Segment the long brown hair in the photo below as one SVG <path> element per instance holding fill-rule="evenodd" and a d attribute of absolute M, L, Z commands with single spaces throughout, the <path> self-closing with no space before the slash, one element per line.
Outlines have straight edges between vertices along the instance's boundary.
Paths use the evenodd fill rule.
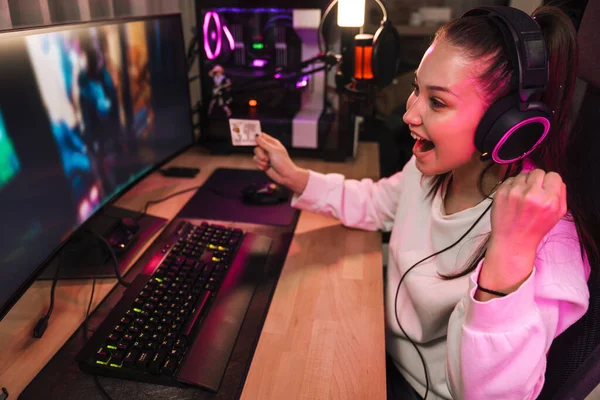
<path fill-rule="evenodd" d="M 540 100 L 546 104 L 553 112 L 550 130 L 546 138 L 529 157 L 537 167 L 547 172 L 553 171 L 559 173 L 568 187 L 567 174 L 566 150 L 569 140 L 570 113 L 576 75 L 578 50 L 575 30 L 570 19 L 558 8 L 550 6 L 544 6 L 535 10 L 532 15 L 541 29 L 547 46 L 549 62 L 549 79 L 547 87 Z M 459 47 L 470 60 L 487 60 L 486 68 L 476 80 L 477 87 L 488 106 L 510 92 L 511 78 L 516 70 L 512 62 L 501 31 L 487 16 L 471 16 L 453 20 L 439 29 L 434 39 Z M 575 196 L 568 196 L 568 206 L 575 223 L 580 240 L 583 258 L 585 252 L 590 260 L 600 260 L 598 249 L 591 237 L 591 227 L 586 225 L 580 203 Z M 486 238 L 476 250 L 463 270 L 455 274 L 441 276 L 445 279 L 453 279 L 467 275 L 473 271 L 484 256 L 489 240 L 489 232 Z M 430 186 L 428 197 L 432 198 L 449 178 L 452 172 L 426 178 Z M 492 194 L 483 192 L 483 178 L 494 164 L 491 160 L 479 176 L 478 189 L 482 196 L 488 197 Z M 522 162 L 518 162 L 511 166 L 508 176 L 516 176 L 522 169 Z"/>

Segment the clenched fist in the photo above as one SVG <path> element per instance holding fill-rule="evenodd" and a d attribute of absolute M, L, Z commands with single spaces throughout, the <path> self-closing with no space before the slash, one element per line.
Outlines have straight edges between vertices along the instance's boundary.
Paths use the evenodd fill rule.
<path fill-rule="evenodd" d="M 494 198 L 491 216 L 492 240 L 498 244 L 511 244 L 515 250 L 526 250 L 535 251 L 543 238 L 567 212 L 566 187 L 559 174 L 552 172 L 547 173 L 538 168 L 529 172 L 523 172 L 513 178 L 509 178 L 501 184 Z"/>
<path fill-rule="evenodd" d="M 292 161 L 286 149 L 280 141 L 265 133 L 261 133 L 256 139 L 257 145 L 254 149 L 254 160 L 257 168 L 263 171 L 274 181 L 287 187 L 294 192 L 301 194 L 308 183 L 309 174 L 308 170 L 300 168 Z"/>

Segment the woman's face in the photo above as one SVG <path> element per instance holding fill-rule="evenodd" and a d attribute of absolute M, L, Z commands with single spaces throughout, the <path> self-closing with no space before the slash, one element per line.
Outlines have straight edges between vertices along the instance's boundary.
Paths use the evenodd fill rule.
<path fill-rule="evenodd" d="M 481 63 L 470 61 L 464 57 L 460 49 L 443 41 L 435 41 L 426 52 L 415 75 L 415 88 L 407 102 L 407 110 L 402 120 L 408 124 L 412 135 L 425 140 L 417 140 L 412 151 L 416 158 L 416 166 L 425 175 L 437 175 L 464 167 L 471 163 L 475 165 L 481 165 L 479 158 L 480 153 L 476 150 L 474 143 L 475 130 L 487 107 L 483 98 L 477 89 L 475 78 L 482 67 Z"/>

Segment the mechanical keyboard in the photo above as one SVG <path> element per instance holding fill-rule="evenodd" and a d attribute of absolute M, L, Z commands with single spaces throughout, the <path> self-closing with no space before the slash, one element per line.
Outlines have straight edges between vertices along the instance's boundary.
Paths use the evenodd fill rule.
<path fill-rule="evenodd" d="M 146 382 L 176 386 L 190 384 L 214 391 L 218 390 L 258 280 L 261 276 L 271 245 L 271 239 L 227 227 L 203 223 L 195 225 L 183 220 L 176 224 L 172 224 L 150 249 L 154 252 L 143 270 L 129 286 L 116 306 L 101 324 L 77 356 L 80 368 L 89 373 Z"/>

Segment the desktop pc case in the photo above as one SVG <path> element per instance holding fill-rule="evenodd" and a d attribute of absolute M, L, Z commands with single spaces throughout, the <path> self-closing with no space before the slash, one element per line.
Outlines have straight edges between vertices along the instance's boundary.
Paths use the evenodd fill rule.
<path fill-rule="evenodd" d="M 291 154 L 321 157 L 342 160 L 351 154 L 351 138 L 344 140 L 338 115 L 329 104 L 326 94 L 327 87 L 326 70 L 311 72 L 312 66 L 304 62 L 319 56 L 318 29 L 321 19 L 321 4 L 287 4 L 283 7 L 264 3 L 248 3 L 243 6 L 230 2 L 197 2 L 196 7 L 201 97 L 200 108 L 201 143 L 214 152 L 223 153 L 252 151 L 247 148 L 237 148 L 232 145 L 228 119 L 235 118 L 259 120 L 263 131 L 279 139 Z"/>

